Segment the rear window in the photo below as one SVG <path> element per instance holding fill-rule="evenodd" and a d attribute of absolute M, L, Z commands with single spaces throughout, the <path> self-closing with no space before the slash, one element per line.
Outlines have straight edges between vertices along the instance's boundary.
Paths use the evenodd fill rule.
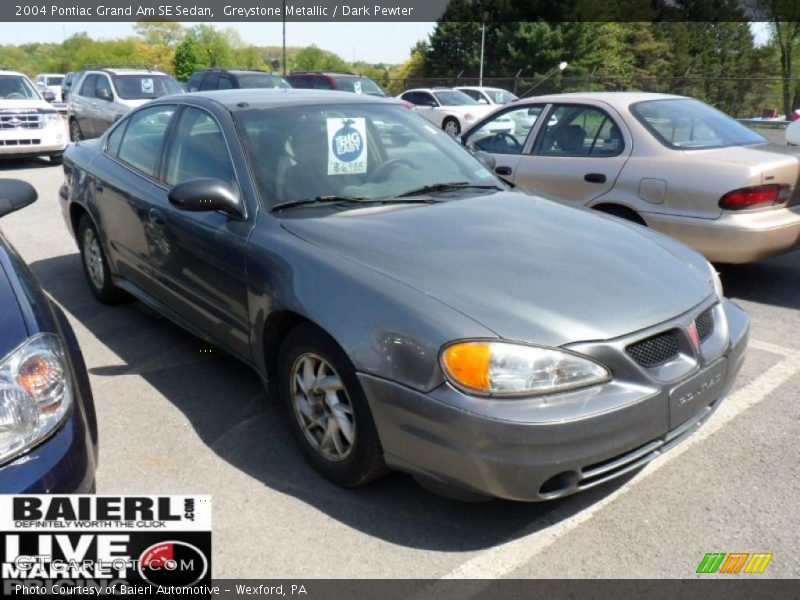
<path fill-rule="evenodd" d="M 383 96 L 384 93 L 379 86 L 370 79 L 365 77 L 339 77 L 334 78 L 336 90 L 365 94 Z"/>
<path fill-rule="evenodd" d="M 176 80 L 168 76 L 151 74 L 123 75 L 114 76 L 114 83 L 118 93 L 121 98 L 129 100 L 148 99 L 157 98 L 165 95 L 172 94 L 181 93 L 182 89 Z"/>
<path fill-rule="evenodd" d="M 281 77 L 268 74 L 243 74 L 238 76 L 239 84 L 241 88 L 290 88 L 289 84 Z"/>
<path fill-rule="evenodd" d="M 661 143 L 670 148 L 677 149 L 703 149 L 733 146 L 743 146 L 767 143 L 764 138 L 725 114 L 699 101 L 691 99 L 664 99 L 638 102 L 630 106 L 630 110 Z"/>
<path fill-rule="evenodd" d="M 46 85 L 51 86 L 62 85 L 64 78 L 63 76 L 51 76 L 46 78 Z"/>

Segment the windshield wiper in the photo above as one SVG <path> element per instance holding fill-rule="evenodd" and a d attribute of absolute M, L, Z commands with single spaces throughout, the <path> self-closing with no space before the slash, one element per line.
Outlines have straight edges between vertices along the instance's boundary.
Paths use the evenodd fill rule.
<path fill-rule="evenodd" d="M 404 202 L 407 203 L 429 203 L 433 201 L 424 199 L 416 200 L 401 200 L 397 198 L 386 197 L 372 198 L 353 196 L 344 196 L 332 195 L 330 196 L 320 196 L 298 200 L 290 201 L 278 204 L 271 208 L 269 212 L 274 212 L 299 206 L 318 204 L 384 204 Z"/>
<path fill-rule="evenodd" d="M 472 184 L 468 182 L 452 182 L 448 183 L 441 183 L 428 185 L 413 189 L 398 195 L 395 197 L 402 198 L 440 192 L 444 192 L 462 189 L 494 189 L 502 192 L 501 186 L 493 184 Z"/>

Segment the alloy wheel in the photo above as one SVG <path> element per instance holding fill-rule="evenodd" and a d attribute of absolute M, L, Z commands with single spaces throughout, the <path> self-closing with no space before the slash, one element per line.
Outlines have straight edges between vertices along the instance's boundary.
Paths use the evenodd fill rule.
<path fill-rule="evenodd" d="M 356 432 L 351 402 L 341 378 L 330 364 L 324 358 L 312 353 L 306 353 L 296 358 L 290 373 L 291 381 L 290 385 L 294 413 L 308 442 L 326 460 L 337 462 L 344 460 L 352 453 Z"/>
<path fill-rule="evenodd" d="M 103 288 L 105 281 L 103 258 L 98 239 L 93 230 L 89 228 L 84 231 L 82 249 L 83 258 L 87 272 L 92 283 L 98 290 Z"/>

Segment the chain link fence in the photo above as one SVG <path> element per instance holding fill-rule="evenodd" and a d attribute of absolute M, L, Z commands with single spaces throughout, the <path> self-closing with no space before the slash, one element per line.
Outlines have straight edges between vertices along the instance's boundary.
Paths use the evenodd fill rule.
<path fill-rule="evenodd" d="M 680 77 L 624 77 L 591 75 L 571 77 L 559 76 L 549 78 L 512 76 L 483 77 L 483 86 L 504 88 L 520 96 L 542 95 L 556 93 L 599 91 L 639 91 L 677 94 L 698 98 L 737 118 L 783 117 L 781 94 L 783 80 L 779 78 L 751 78 L 690 76 Z M 479 85 L 479 77 L 453 76 L 449 77 L 393 79 L 387 78 L 380 82 L 389 93 L 396 95 L 406 90 L 419 87 L 427 88 L 441 86 L 447 87 Z M 790 80 L 793 86 L 797 85 L 797 80 Z"/>

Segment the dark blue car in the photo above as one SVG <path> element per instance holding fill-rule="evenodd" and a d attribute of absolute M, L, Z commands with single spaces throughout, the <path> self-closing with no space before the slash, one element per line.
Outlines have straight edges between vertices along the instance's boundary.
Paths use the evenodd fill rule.
<path fill-rule="evenodd" d="M 0 234 L 0 466 L 0 493 L 93 493 L 97 451 L 97 425 L 92 395 L 83 358 L 73 331 L 62 311 L 46 297 L 30 271 L 8 241 Z M 38 197 L 31 184 L 16 180 L 0 180 L 0 217 L 32 204 Z"/>

